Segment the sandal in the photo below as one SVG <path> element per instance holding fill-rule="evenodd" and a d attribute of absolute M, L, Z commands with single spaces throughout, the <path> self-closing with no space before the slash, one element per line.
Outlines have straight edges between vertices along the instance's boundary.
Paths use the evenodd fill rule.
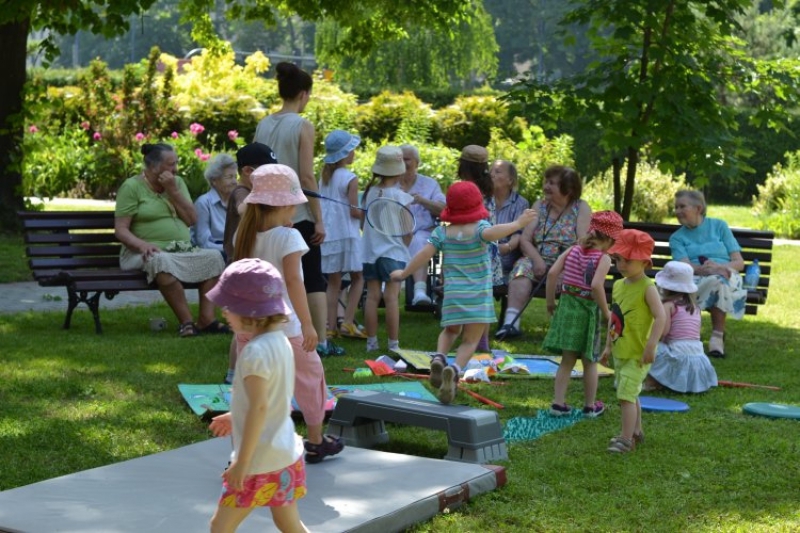
<path fill-rule="evenodd" d="M 343 337 L 362 339 L 367 339 L 367 335 L 364 331 L 360 329 L 353 323 L 346 324 L 344 323 L 339 327 L 338 333 Z"/>
<path fill-rule="evenodd" d="M 628 453 L 634 451 L 635 447 L 635 443 L 633 440 L 629 440 L 620 436 L 613 439 L 612 440 L 607 449 L 607 451 L 614 453 Z"/>
<path fill-rule="evenodd" d="M 633 442 L 637 445 L 643 444 L 645 441 L 645 437 L 643 433 L 634 433 L 633 436 Z M 617 440 L 623 438 L 620 436 L 615 436 L 610 439 L 610 444 Z"/>
<path fill-rule="evenodd" d="M 442 373 L 447 364 L 445 356 L 437 353 L 433 355 L 430 367 L 430 372 L 429 381 L 431 386 L 435 389 L 439 389 L 442 384 Z"/>
<path fill-rule="evenodd" d="M 441 403 L 446 405 L 451 403 L 456 397 L 457 389 L 459 378 L 458 374 L 453 366 L 448 365 L 448 366 L 444 368 L 441 375 L 442 383 L 437 393 L 437 397 Z"/>
<path fill-rule="evenodd" d="M 198 330 L 197 329 L 198 333 L 203 334 L 227 334 L 231 333 L 231 328 L 226 324 L 221 324 L 218 320 L 214 320 L 206 326 Z"/>
<path fill-rule="evenodd" d="M 308 441 L 304 441 L 304 447 L 306 451 L 305 458 L 305 462 L 309 464 L 314 464 L 322 462 L 325 457 L 336 455 L 343 450 L 344 444 L 341 438 L 336 437 L 329 435 L 323 435 L 323 441 L 319 444 L 314 444 Z"/>
<path fill-rule="evenodd" d="M 193 322 L 186 322 L 179 325 L 179 336 L 183 338 L 184 337 L 193 337 L 199 334 L 198 330 L 196 326 Z"/>

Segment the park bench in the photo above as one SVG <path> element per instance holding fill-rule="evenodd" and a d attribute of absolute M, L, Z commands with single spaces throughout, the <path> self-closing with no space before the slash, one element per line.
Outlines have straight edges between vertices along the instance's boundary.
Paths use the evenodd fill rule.
<path fill-rule="evenodd" d="M 99 311 L 100 298 L 104 295 L 109 300 L 122 291 L 157 290 L 156 285 L 147 283 L 146 274 L 139 270 L 122 270 L 119 266 L 120 243 L 114 234 L 114 211 L 69 211 L 61 212 L 19 211 L 18 215 L 22 223 L 27 258 L 34 280 L 44 287 L 66 287 L 68 296 L 68 306 L 63 328 L 69 330 L 73 312 L 80 303 L 86 304 L 93 315 L 96 333 L 102 333 Z M 198 285 L 186 284 L 186 288 Z"/>
<path fill-rule="evenodd" d="M 734 236 L 742 248 L 742 253 L 746 266 L 752 263 L 754 259 L 758 259 L 761 273 L 757 288 L 748 290 L 746 314 L 757 315 L 758 306 L 766 303 L 769 286 L 774 236 L 774 232 L 731 228 Z M 669 243 L 669 236 L 681 226 L 672 224 L 633 222 L 625 222 L 623 226 L 627 229 L 635 229 L 648 233 L 655 241 L 655 248 L 652 256 L 653 266 L 647 273 L 651 278 L 672 258 Z M 494 288 L 494 297 L 501 302 L 501 317 L 506 314 L 508 286 L 499 286 Z M 613 265 L 605 285 L 607 296 L 611 302 L 611 293 L 614 281 L 622 277 Z M 545 298 L 545 283 L 531 294 L 531 298 Z"/>

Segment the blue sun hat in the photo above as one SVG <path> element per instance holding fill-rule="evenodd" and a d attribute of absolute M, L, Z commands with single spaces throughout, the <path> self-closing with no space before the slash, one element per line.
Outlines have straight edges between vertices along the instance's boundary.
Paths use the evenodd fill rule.
<path fill-rule="evenodd" d="M 343 130 L 336 129 L 332 131 L 326 136 L 324 145 L 325 145 L 326 154 L 323 159 L 324 163 L 336 163 L 346 158 L 349 153 L 359 146 L 361 140 L 359 136 L 351 134 Z"/>

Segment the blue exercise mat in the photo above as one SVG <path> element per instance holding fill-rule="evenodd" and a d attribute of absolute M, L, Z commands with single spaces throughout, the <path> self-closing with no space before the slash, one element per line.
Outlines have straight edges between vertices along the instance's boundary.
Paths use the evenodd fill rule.
<path fill-rule="evenodd" d="M 743 412 L 753 415 L 771 418 L 777 418 L 800 419 L 800 406 L 774 403 L 760 403 L 756 402 L 743 405 Z"/>
<path fill-rule="evenodd" d="M 690 408 L 686 403 L 675 400 L 664 398 L 644 396 L 640 396 L 639 398 L 642 410 L 650 412 L 688 412 Z"/>

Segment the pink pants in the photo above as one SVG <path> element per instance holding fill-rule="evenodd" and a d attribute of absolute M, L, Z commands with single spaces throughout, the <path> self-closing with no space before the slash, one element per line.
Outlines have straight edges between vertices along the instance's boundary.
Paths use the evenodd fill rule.
<path fill-rule="evenodd" d="M 324 420 L 328 389 L 326 384 L 324 370 L 321 360 L 315 349 L 307 353 L 302 346 L 303 336 L 296 336 L 288 339 L 293 350 L 295 365 L 295 381 L 294 398 L 302 414 L 307 426 L 321 425 Z M 250 340 L 250 336 L 237 334 L 236 338 L 237 346 L 237 355 L 241 352 Z"/>

